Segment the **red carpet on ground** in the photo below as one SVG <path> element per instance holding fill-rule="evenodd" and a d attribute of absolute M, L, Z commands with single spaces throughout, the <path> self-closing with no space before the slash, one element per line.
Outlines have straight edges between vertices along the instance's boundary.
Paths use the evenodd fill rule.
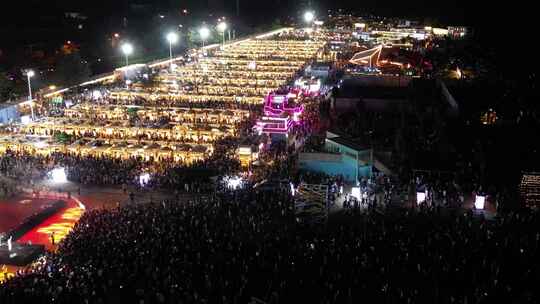
<path fill-rule="evenodd" d="M 48 250 L 54 250 L 59 242 L 70 232 L 72 228 L 80 218 L 85 211 L 73 200 L 67 200 L 68 206 L 43 222 L 21 237 L 18 242 L 24 243 L 31 242 L 34 244 L 40 244 L 45 245 Z M 54 236 L 54 245 L 53 242 L 53 234 Z"/>
<path fill-rule="evenodd" d="M 43 199 L 32 198 L 30 197 L 17 196 L 12 198 L 0 200 L 0 232 L 6 232 L 17 227 L 25 219 L 36 213 L 38 213 L 57 200 L 47 198 Z"/>

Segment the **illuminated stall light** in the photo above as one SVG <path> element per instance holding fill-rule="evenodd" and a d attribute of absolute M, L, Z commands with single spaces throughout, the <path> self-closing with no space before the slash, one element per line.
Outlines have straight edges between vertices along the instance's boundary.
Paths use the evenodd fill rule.
<path fill-rule="evenodd" d="M 54 183 L 65 183 L 69 180 L 67 180 L 67 176 L 65 172 L 65 168 L 55 168 L 57 169 L 53 169 L 50 173 L 51 178 Z"/>
<path fill-rule="evenodd" d="M 418 205 L 426 201 L 427 195 L 427 191 L 425 192 L 417 192 L 416 196 L 417 200 L 417 203 Z"/>
<path fill-rule="evenodd" d="M 241 178 L 237 176 L 234 176 L 230 177 L 225 177 L 225 182 L 226 180 L 227 185 L 230 189 L 235 190 L 241 187 L 243 182 L 242 178 Z"/>
<path fill-rule="evenodd" d="M 150 174 L 148 173 L 144 173 L 139 176 L 139 182 L 140 186 L 144 186 L 149 183 L 150 179 Z"/>
<path fill-rule="evenodd" d="M 476 195 L 474 205 L 477 210 L 484 210 L 485 206 L 485 196 L 481 195 Z"/>
<path fill-rule="evenodd" d="M 361 200 L 361 191 L 360 187 L 353 187 L 351 191 L 351 196 L 355 197 L 357 200 Z"/>

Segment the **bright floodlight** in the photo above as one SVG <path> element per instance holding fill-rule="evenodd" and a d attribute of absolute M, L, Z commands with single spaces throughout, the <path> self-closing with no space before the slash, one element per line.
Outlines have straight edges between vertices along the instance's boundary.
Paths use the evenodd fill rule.
<path fill-rule="evenodd" d="M 131 44 L 127 43 L 126 43 L 124 44 L 123 44 L 121 48 L 122 48 L 122 52 L 126 55 L 130 55 L 133 51 L 133 46 Z"/>
<path fill-rule="evenodd" d="M 474 204 L 476 209 L 479 210 L 483 210 L 485 206 L 485 196 L 480 195 L 476 195 L 475 199 L 475 203 Z"/>
<path fill-rule="evenodd" d="M 55 183 L 63 183 L 67 182 L 67 177 L 64 168 L 55 168 L 57 169 L 53 169 L 50 174 L 51 174 L 52 181 Z"/>
<path fill-rule="evenodd" d="M 310 23 L 314 20 L 315 16 L 313 12 L 309 11 L 305 12 L 304 16 L 304 20 L 308 23 Z"/>
<path fill-rule="evenodd" d="M 31 77 L 35 76 L 35 72 L 32 70 L 28 70 L 27 72 L 27 76 L 30 77 Z"/>
<path fill-rule="evenodd" d="M 94 90 L 92 93 L 92 98 L 95 100 L 102 98 L 102 95 L 101 91 L 97 90 Z"/>
<path fill-rule="evenodd" d="M 39 141 L 35 143 L 34 142 L 34 146 L 39 149 L 41 149 L 46 147 L 49 145 L 45 142 L 43 141 Z"/>
<path fill-rule="evenodd" d="M 141 186 L 145 186 L 149 182 L 150 178 L 150 174 L 148 173 L 144 173 L 139 176 L 139 183 Z"/>
<path fill-rule="evenodd" d="M 206 40 L 210 35 L 210 31 L 207 27 L 203 27 L 199 29 L 199 34 L 201 37 L 201 39 Z"/>
<path fill-rule="evenodd" d="M 21 116 L 20 119 L 21 119 L 21 123 L 24 125 L 29 124 L 32 120 L 30 115 L 24 115 L 26 116 Z"/>
<path fill-rule="evenodd" d="M 227 184 L 229 188 L 234 190 L 240 187 L 242 183 L 242 179 L 240 177 L 234 176 L 236 177 L 228 177 L 227 180 Z"/>
<path fill-rule="evenodd" d="M 417 204 L 420 204 L 426 201 L 426 193 L 424 192 L 417 192 Z"/>
<path fill-rule="evenodd" d="M 177 42 L 178 40 L 178 35 L 176 33 L 172 32 L 170 32 L 166 37 L 169 43 L 173 44 Z"/>
<path fill-rule="evenodd" d="M 217 29 L 221 32 L 224 32 L 227 28 L 227 23 L 225 22 L 221 22 L 217 25 Z"/>
<path fill-rule="evenodd" d="M 356 198 L 358 200 L 362 199 L 361 198 L 361 191 L 360 187 L 353 187 L 351 191 L 351 196 Z"/>

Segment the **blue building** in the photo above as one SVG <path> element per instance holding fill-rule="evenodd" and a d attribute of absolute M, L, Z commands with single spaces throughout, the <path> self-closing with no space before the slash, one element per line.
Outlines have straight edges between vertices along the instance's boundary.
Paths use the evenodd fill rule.
<path fill-rule="evenodd" d="M 330 175 L 341 175 L 345 180 L 353 183 L 363 178 L 368 178 L 372 176 L 373 172 L 373 150 L 369 147 L 362 146 L 347 139 L 328 132 L 325 144 L 324 152 L 314 153 L 300 153 L 299 158 L 299 168 L 302 170 L 320 172 Z"/>
<path fill-rule="evenodd" d="M 0 106 L 0 124 L 7 124 L 16 121 L 20 118 L 20 115 L 16 104 L 6 104 Z"/>

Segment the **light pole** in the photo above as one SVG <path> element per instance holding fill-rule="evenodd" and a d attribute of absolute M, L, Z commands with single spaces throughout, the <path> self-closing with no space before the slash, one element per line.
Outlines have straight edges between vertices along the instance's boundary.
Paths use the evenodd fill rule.
<path fill-rule="evenodd" d="M 35 72 L 32 70 L 27 70 L 26 73 L 28 85 L 28 100 L 30 104 L 31 113 L 31 117 L 32 121 L 33 121 L 35 117 L 34 114 L 32 96 L 31 81 L 31 77 L 35 76 Z"/>
<path fill-rule="evenodd" d="M 304 14 L 304 20 L 310 27 L 315 17 L 315 14 L 311 11 L 306 11 Z"/>
<path fill-rule="evenodd" d="M 169 43 L 170 57 L 170 63 L 171 73 L 173 70 L 173 60 L 172 49 L 172 45 L 176 43 L 178 40 L 178 36 L 176 33 L 172 32 L 170 32 L 166 37 Z"/>
<path fill-rule="evenodd" d="M 217 26 L 218 31 L 221 32 L 222 36 L 222 43 L 224 46 L 225 42 L 225 32 L 227 28 L 227 23 L 223 21 L 222 20 Z"/>
<path fill-rule="evenodd" d="M 129 43 L 124 43 L 121 48 L 123 53 L 124 53 L 126 60 L 126 68 L 129 64 L 129 55 L 132 54 L 133 50 L 133 46 Z"/>
<path fill-rule="evenodd" d="M 204 49 L 205 44 L 205 40 L 210 36 L 210 30 L 205 26 L 203 26 L 203 27 L 199 29 L 199 34 L 201 38 L 202 42 L 202 46 Z"/>

